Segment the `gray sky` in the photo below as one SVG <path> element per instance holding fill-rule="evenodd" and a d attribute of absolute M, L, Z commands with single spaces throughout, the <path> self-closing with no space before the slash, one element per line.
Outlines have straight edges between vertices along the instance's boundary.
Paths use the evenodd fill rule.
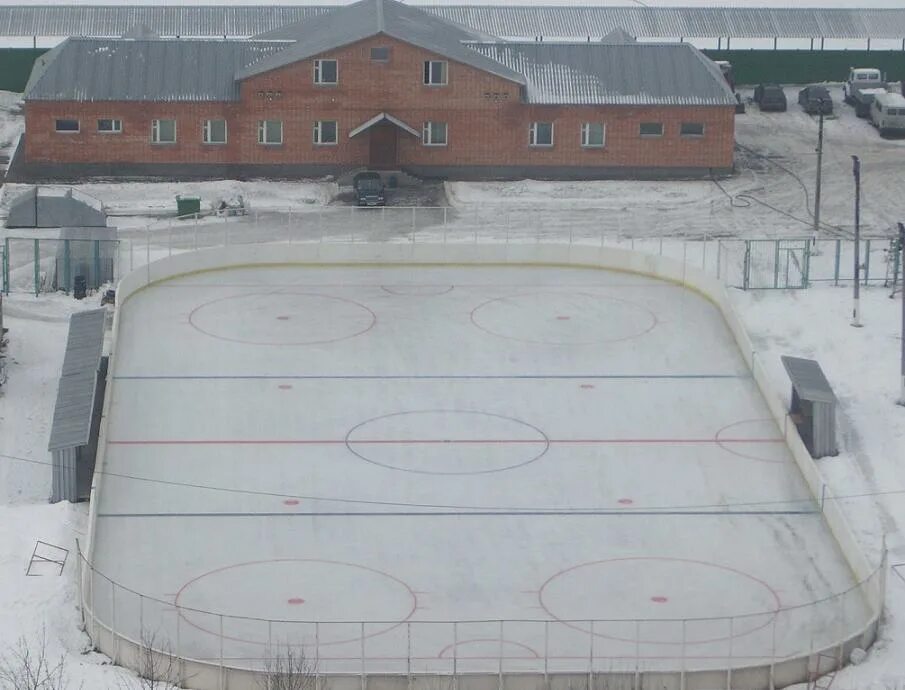
<path fill-rule="evenodd" d="M 656 6 L 687 6 L 785 7 L 865 8 L 870 7 L 881 8 L 902 8 L 905 4 L 905 0 L 788 0 L 784 3 L 780 0 L 519 0 L 510 4 L 504 0 L 489 1 L 483 0 L 419 0 L 410 4 L 454 5 L 462 4 L 485 5 L 489 4 L 546 5 L 621 6 L 637 5 Z M 182 2 L 171 0 L 145 0 L 137 2 L 121 0 L 67 0 L 63 1 L 45 0 L 0 0 L 0 5 L 61 5 L 96 4 L 109 5 L 190 5 L 194 4 L 239 5 L 322 4 L 348 4 L 347 0 L 189 0 Z"/>

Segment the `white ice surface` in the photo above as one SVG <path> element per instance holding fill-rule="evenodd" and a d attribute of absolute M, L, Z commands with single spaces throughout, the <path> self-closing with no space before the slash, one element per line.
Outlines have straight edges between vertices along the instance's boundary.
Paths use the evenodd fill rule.
<path fill-rule="evenodd" d="M 683 633 L 681 623 L 613 623 L 599 620 L 747 616 L 733 621 L 696 621 L 685 626 L 686 660 L 693 667 L 751 663 L 772 655 L 774 619 L 778 656 L 806 650 L 864 619 L 858 599 L 776 615 L 776 609 L 813 602 L 851 587 L 851 575 L 814 507 L 716 308 L 690 291 L 642 277 L 583 269 L 525 268 L 297 268 L 221 270 L 166 282 L 136 294 L 123 310 L 96 538 L 95 567 L 115 581 L 148 597 L 144 602 L 95 578 L 94 600 L 101 619 L 133 637 L 143 623 L 180 642 L 182 653 L 208 660 L 219 656 L 220 617 L 193 611 L 177 616 L 169 604 L 223 614 L 224 654 L 236 665 L 250 664 L 270 639 L 303 643 L 325 671 L 358 669 L 363 619 L 369 670 L 402 672 L 410 633 L 416 665 L 446 672 L 454 639 L 459 670 L 488 670 L 500 625 L 468 623 L 457 629 L 437 621 L 520 620 L 504 624 L 504 657 L 509 670 L 541 668 L 533 654 L 547 646 L 555 669 L 586 669 L 589 624 L 556 621 L 594 618 L 594 664 L 610 670 L 639 652 L 647 668 L 678 667 Z M 276 626 L 232 617 L 257 617 L 296 621 Z M 319 627 L 297 621 L 343 621 Z"/>

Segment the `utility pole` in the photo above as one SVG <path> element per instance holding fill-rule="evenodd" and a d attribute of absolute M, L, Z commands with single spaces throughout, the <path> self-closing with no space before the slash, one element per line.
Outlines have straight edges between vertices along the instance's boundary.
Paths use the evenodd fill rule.
<path fill-rule="evenodd" d="M 818 134 L 817 157 L 817 165 L 815 195 L 815 206 L 812 243 L 816 254 L 816 244 L 818 237 L 820 225 L 821 200 L 822 161 L 823 151 L 824 129 L 824 105 L 825 101 L 822 97 L 819 101 L 819 123 Z"/>
<path fill-rule="evenodd" d="M 855 200 L 854 217 L 855 221 L 854 230 L 854 268 L 853 291 L 853 308 L 851 325 L 854 327 L 861 327 L 860 316 L 860 187 L 861 169 L 859 157 L 853 155 L 853 173 L 855 185 Z"/>
<path fill-rule="evenodd" d="M 899 233 L 899 249 L 902 255 L 902 267 L 903 271 L 902 284 L 900 291 L 902 306 L 901 341 L 900 382 L 901 385 L 900 392 L 899 404 L 905 406 L 905 223 L 898 223 Z"/>

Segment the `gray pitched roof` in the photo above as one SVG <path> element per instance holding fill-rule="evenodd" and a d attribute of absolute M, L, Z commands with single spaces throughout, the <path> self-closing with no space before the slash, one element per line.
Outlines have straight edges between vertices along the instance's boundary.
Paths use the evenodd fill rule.
<path fill-rule="evenodd" d="M 684 43 L 643 44 L 633 43 L 610 45 L 598 43 L 565 44 L 561 43 L 533 42 L 513 43 L 473 44 L 472 49 L 525 75 L 527 103 L 540 104 L 690 105 L 735 105 L 735 99 L 716 65 L 690 44 Z"/>
<path fill-rule="evenodd" d="M 70 326 L 50 435 L 49 450 L 81 446 L 87 444 L 89 440 L 95 390 L 95 382 L 103 350 L 106 310 L 98 309 L 73 314 L 70 318 Z"/>
<path fill-rule="evenodd" d="M 636 38 L 631 35 L 620 27 L 615 28 L 600 39 L 601 43 L 614 45 L 637 42 Z"/>
<path fill-rule="evenodd" d="M 814 360 L 782 355 L 781 360 L 789 376 L 793 386 L 801 399 L 817 402 L 836 402 L 836 397 L 818 362 Z"/>
<path fill-rule="evenodd" d="M 671 40 L 679 37 L 788 38 L 905 38 L 905 9 L 856 8 L 736 7 L 640 7 L 626 0 L 619 6 L 520 5 L 497 0 L 497 5 L 462 5 L 420 6 L 432 15 L 502 37 L 525 40 L 541 35 L 547 39 L 582 40 L 589 36 L 595 41 L 619 25 L 639 37 Z M 234 5 L 45 5 L 0 5 L 0 36 L 120 36 L 138 24 L 145 24 L 164 36 L 214 36 L 249 37 L 332 11 L 336 6 L 309 5 L 238 6 Z"/>
<path fill-rule="evenodd" d="M 71 188 L 61 194 L 55 190 L 33 187 L 16 197 L 11 203 L 6 221 L 6 228 L 54 228 L 67 226 L 90 227 L 106 227 L 108 217 L 98 201 L 74 196 Z"/>
<path fill-rule="evenodd" d="M 285 42 L 234 40 L 172 40 L 88 39 L 69 39 L 49 53 L 45 64 L 39 65 L 26 87 L 25 98 L 29 100 L 58 100 L 89 101 L 123 100 L 188 101 L 222 101 L 239 99 L 239 88 L 234 76 L 238 69 L 288 47 Z"/>
<path fill-rule="evenodd" d="M 255 38 L 294 40 L 295 44 L 287 50 L 264 59 L 239 71 L 236 78 L 242 79 L 328 52 L 333 49 L 351 44 L 372 36 L 382 34 L 425 49 L 433 53 L 519 83 L 525 82 L 521 75 L 495 61 L 468 49 L 462 42 L 469 41 L 486 40 L 490 37 L 486 34 L 468 30 L 454 23 L 439 18 L 421 9 L 392 0 L 361 0 L 353 4 L 338 8 L 334 11 L 281 29 L 263 34 Z"/>

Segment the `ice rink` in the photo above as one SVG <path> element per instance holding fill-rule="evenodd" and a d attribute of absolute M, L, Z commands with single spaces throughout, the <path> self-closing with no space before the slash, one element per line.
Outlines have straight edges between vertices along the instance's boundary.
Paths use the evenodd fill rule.
<path fill-rule="evenodd" d="M 94 567 L 137 597 L 96 576 L 90 586 L 99 619 L 136 638 L 149 631 L 183 656 L 253 666 L 275 642 L 301 645 L 322 672 L 485 671 L 692 668 L 739 666 L 817 648 L 869 612 L 854 597 L 826 606 L 803 606 L 853 587 L 853 577 L 818 511 L 717 308 L 693 292 L 651 278 L 592 269 L 529 267 L 285 267 L 226 269 L 169 280 L 136 293 L 123 307 L 112 382 L 108 438 L 94 544 Z"/>

